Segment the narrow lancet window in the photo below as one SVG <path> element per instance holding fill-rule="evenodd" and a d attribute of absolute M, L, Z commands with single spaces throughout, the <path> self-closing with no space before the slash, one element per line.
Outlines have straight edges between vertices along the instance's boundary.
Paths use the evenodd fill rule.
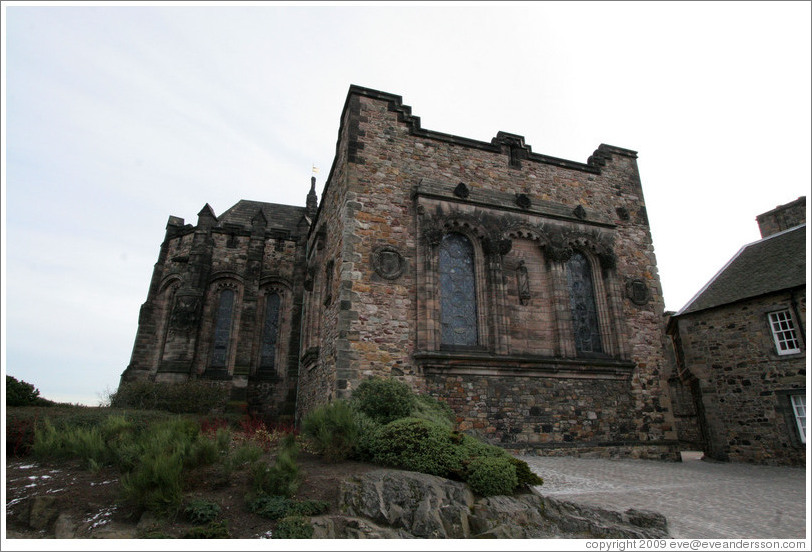
<path fill-rule="evenodd" d="M 275 367 L 275 358 L 279 327 L 280 301 L 280 296 L 276 293 L 272 293 L 267 296 L 266 300 L 261 353 L 260 362 L 260 369 L 264 371 L 272 371 Z"/>
<path fill-rule="evenodd" d="M 230 339 L 235 293 L 233 290 L 225 288 L 220 294 L 218 305 L 214 332 L 213 347 L 210 366 L 214 367 L 225 367 L 227 362 Z"/>
<path fill-rule="evenodd" d="M 567 276 L 576 353 L 580 354 L 587 353 L 602 353 L 602 348 L 591 268 L 587 258 L 583 254 L 575 252 L 567 263 Z"/>
<path fill-rule="evenodd" d="M 439 252 L 439 265 L 441 325 L 441 341 L 443 345 L 460 346 L 474 346 L 478 344 L 476 292 L 474 263 L 474 253 L 472 244 L 464 235 L 452 233 L 444 236 L 441 242 Z"/>

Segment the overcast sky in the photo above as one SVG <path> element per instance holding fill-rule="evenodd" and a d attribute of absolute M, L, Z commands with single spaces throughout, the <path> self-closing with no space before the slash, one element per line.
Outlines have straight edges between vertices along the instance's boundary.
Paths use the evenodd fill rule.
<path fill-rule="evenodd" d="M 636 150 L 667 309 L 678 310 L 744 245 L 759 238 L 755 216 L 808 193 L 811 185 L 810 2 L 596 2 L 373 4 L 324 5 L 261 3 L 197 6 L 192 3 L 73 6 L 67 3 L 3 2 L 3 12 L 3 340 L 3 372 L 34 384 L 47 399 L 94 404 L 116 385 L 130 358 L 140 306 L 144 301 L 168 217 L 173 214 L 195 224 L 198 211 L 208 202 L 218 216 L 241 198 L 303 206 L 314 164 L 320 192 L 333 160 L 341 110 L 351 83 L 400 95 L 425 128 L 487 142 L 500 130 L 522 135 L 535 152 L 584 163 L 600 143 Z"/>

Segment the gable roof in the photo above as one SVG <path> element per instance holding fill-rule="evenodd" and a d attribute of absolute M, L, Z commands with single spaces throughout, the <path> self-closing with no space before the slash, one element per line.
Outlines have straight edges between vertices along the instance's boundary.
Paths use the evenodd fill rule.
<path fill-rule="evenodd" d="M 772 235 L 744 246 L 736 254 L 675 316 L 691 313 L 732 303 L 745 299 L 798 286 L 804 286 L 806 282 L 806 225 L 803 224 Z"/>

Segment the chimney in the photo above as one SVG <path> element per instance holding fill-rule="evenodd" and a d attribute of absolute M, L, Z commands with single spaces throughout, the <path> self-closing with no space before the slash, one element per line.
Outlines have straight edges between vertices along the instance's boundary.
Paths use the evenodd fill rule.
<path fill-rule="evenodd" d="M 769 236 L 788 229 L 805 223 L 806 203 L 806 196 L 801 196 L 797 200 L 777 207 L 769 211 L 759 215 L 756 218 L 762 238 L 765 238 Z"/>

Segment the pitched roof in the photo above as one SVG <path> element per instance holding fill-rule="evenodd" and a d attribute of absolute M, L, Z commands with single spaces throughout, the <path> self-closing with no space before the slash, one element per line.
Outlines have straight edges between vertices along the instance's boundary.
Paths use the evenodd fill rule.
<path fill-rule="evenodd" d="M 239 202 L 227 210 L 218 217 L 218 225 L 235 224 L 250 228 L 253 219 L 260 209 L 267 220 L 267 228 L 285 229 L 293 233 L 297 230 L 299 224 L 306 213 L 305 207 L 292 206 L 279 204 L 247 200 L 240 200 Z"/>
<path fill-rule="evenodd" d="M 806 282 L 806 225 L 803 224 L 772 235 L 744 246 L 737 253 L 675 316 L 678 316 L 728 304 L 749 298 L 798 286 L 804 286 Z"/>

